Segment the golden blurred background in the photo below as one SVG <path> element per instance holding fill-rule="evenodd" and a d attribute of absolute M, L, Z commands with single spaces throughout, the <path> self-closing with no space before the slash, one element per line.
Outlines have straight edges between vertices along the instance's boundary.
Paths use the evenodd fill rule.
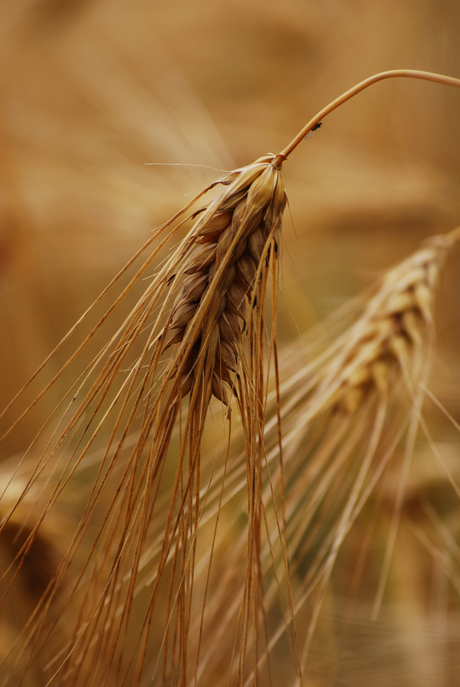
<path fill-rule="evenodd" d="M 243 165 L 268 152 L 278 152 L 319 109 L 354 84 L 376 72 L 397 68 L 422 69 L 460 77 L 460 3 L 453 1 L 266 0 L 19 0 L 0 5 L 0 403 L 3 408 L 107 283 L 156 228 L 181 208 L 190 194 L 219 176 L 219 170 Z M 302 144 L 283 166 L 289 202 L 284 224 L 283 289 L 279 318 L 281 342 L 289 341 L 349 299 L 431 235 L 460 225 L 460 90 L 400 79 L 377 84 L 332 114 L 312 140 Z M 442 657 L 424 629 L 436 571 L 411 538 L 411 525 L 418 522 L 421 496 L 431 489 L 440 503 L 452 503 L 451 489 L 429 458 L 421 461 L 405 505 L 400 548 L 395 552 L 394 597 L 404 599 L 404 618 L 418 634 L 399 626 L 410 647 L 409 660 L 393 637 L 394 626 L 367 625 L 360 660 L 355 654 L 337 678 L 321 668 L 329 659 L 319 655 L 318 684 L 367 685 L 372 680 L 394 685 L 456 685 L 460 668 L 451 645 L 460 627 L 454 616 L 454 629 L 442 645 Z M 449 257 L 440 287 L 437 320 L 438 344 L 430 387 L 456 421 L 460 421 L 460 249 Z M 448 465 L 460 476 L 458 434 L 438 410 L 430 417 L 433 436 L 445 447 Z M 2 445 L 2 460 L 25 450 L 47 414 L 46 407 Z M 356 678 L 366 667 L 366 658 L 384 641 L 392 668 L 407 661 L 413 667 L 386 674 L 370 657 L 366 679 Z M 423 683 L 429 646 L 433 652 L 434 676 Z M 457 529 L 459 503 L 455 500 L 446 512 Z M 425 651 L 423 671 L 414 657 Z M 49 403 L 63 395 L 60 386 Z"/>

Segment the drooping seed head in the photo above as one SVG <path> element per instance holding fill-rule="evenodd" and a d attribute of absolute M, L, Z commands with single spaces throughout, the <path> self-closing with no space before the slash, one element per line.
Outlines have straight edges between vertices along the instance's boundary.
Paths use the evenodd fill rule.
<path fill-rule="evenodd" d="M 268 268 L 268 260 L 271 244 L 276 249 L 286 198 L 280 169 L 273 166 L 274 156 L 268 155 L 252 164 L 228 175 L 220 181 L 225 186 L 220 195 L 199 213 L 184 250 L 182 271 L 187 277 L 173 306 L 167 329 L 175 329 L 175 335 L 164 344 L 164 350 L 174 344 L 183 344 L 187 350 L 187 365 L 181 365 L 172 357 L 165 374 L 172 379 L 175 375 L 187 377 L 187 382 L 177 380 L 181 395 L 188 393 L 195 381 L 210 388 L 213 395 L 226 404 L 229 397 L 222 384 L 232 385 L 232 376 L 238 367 L 242 349 L 242 334 L 248 315 L 248 304 L 255 299 L 262 272 Z M 203 370 L 212 370 L 211 379 L 203 378 Z M 190 359 L 192 349 L 195 360 Z M 182 351 L 179 345 L 176 352 Z"/>
<path fill-rule="evenodd" d="M 439 273 L 446 251 L 451 245 L 447 237 L 439 236 L 432 239 L 422 248 L 387 274 L 378 291 L 370 301 L 362 318 L 357 324 L 351 337 L 351 344 L 335 373 L 339 384 L 336 395 L 338 406 L 350 411 L 355 410 L 358 396 L 360 401 L 372 387 L 382 390 L 387 388 L 390 375 L 403 376 L 414 384 L 419 377 L 424 356 L 424 348 L 427 344 L 432 326 L 434 293 Z"/>

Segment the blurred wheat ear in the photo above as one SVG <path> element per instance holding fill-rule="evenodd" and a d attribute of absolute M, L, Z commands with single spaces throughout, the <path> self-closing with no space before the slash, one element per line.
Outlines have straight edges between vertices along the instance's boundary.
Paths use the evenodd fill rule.
<path fill-rule="evenodd" d="M 421 414 L 435 334 L 433 319 L 434 297 L 439 273 L 446 253 L 460 236 L 457 230 L 446 236 L 438 236 L 428 241 L 410 257 L 388 272 L 374 295 L 369 298 L 359 319 L 329 346 L 301 369 L 293 367 L 293 358 L 280 365 L 289 381 L 281 389 L 286 500 L 289 505 L 287 531 L 296 613 L 300 614 L 302 607 L 310 605 L 310 618 L 303 638 L 304 650 L 302 665 L 304 669 L 327 583 L 346 535 L 392 459 L 400 460 L 400 477 L 389 536 L 374 602 L 374 617 L 378 612 L 384 591 L 416 438 L 421 422 Z M 267 436 L 268 443 L 275 445 L 272 427 Z M 274 632 L 274 643 L 279 640 L 281 627 Z"/>

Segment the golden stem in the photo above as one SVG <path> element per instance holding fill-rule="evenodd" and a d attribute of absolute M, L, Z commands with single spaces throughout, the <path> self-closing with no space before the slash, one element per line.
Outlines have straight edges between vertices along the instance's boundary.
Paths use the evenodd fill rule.
<path fill-rule="evenodd" d="M 289 144 L 286 148 L 277 155 L 272 164 L 277 167 L 283 162 L 304 138 L 324 117 L 351 98 L 371 85 L 384 79 L 402 77 L 420 79 L 450 86 L 460 87 L 460 80 L 455 78 L 429 72 L 414 70 L 402 70 L 393 70 L 379 73 L 372 76 L 359 83 L 331 102 L 313 117 Z"/>

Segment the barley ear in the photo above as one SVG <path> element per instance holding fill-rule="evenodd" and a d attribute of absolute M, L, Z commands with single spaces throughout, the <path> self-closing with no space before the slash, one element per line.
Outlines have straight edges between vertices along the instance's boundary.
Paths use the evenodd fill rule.
<path fill-rule="evenodd" d="M 273 166 L 273 156 L 268 156 L 234 174 L 231 182 L 211 204 L 202 210 L 178 258 L 175 267 L 175 280 L 185 276 L 182 288 L 173 305 L 170 317 L 162 333 L 165 347 L 176 346 L 163 375 L 165 386 L 171 384 L 179 397 L 195 393 L 200 386 L 206 405 L 213 394 L 225 404 L 229 404 L 229 394 L 236 393 L 235 373 L 241 369 L 243 332 L 247 331 L 252 306 L 260 299 L 263 276 L 268 268 L 271 252 L 277 246 L 286 199 L 281 171 Z M 258 309 L 264 309 L 263 301 L 259 300 Z"/>
<path fill-rule="evenodd" d="M 153 618 L 163 634 L 164 655 L 160 650 L 153 674 L 161 670 L 176 673 L 178 666 L 168 664 L 172 653 L 180 667 L 178 684 L 186 677 L 195 553 L 201 509 L 201 471 L 203 434 L 211 397 L 218 399 L 228 416 L 233 396 L 238 407 L 247 438 L 248 499 L 250 514 L 247 616 L 253 606 L 260 481 L 260 459 L 266 397 L 264 367 L 265 325 L 265 299 L 270 271 L 276 281 L 282 216 L 286 202 L 283 177 L 273 154 L 226 175 L 213 185 L 221 188 L 217 196 L 194 214 L 192 227 L 155 273 L 130 314 L 81 376 L 55 430 L 21 499 L 29 492 L 43 469 L 61 454 L 65 462 L 52 468 L 48 501 L 25 545 L 30 546 L 69 481 L 73 478 L 99 439 L 106 441 L 95 481 L 70 544 L 35 616 L 35 620 L 16 660 L 18 672 L 32 670 L 39 661 L 40 646 L 55 639 L 57 630 L 48 612 L 57 602 L 62 622 L 70 629 L 69 638 L 46 673 L 64 683 L 98 685 L 123 673 L 130 684 L 140 684 L 149 645 Z M 168 501 L 158 502 L 167 458 L 173 436 L 177 436 Z M 143 562 L 151 523 L 158 516 L 160 537 L 149 573 Z M 80 550 L 86 551 L 87 562 L 69 589 L 67 600 L 58 595 Z M 131 612 L 139 590 L 148 576 L 149 601 L 139 611 L 142 619 L 138 630 L 133 630 Z M 105 512 L 99 533 L 93 535 L 91 525 L 96 510 L 103 505 Z M 125 647 L 124 637 L 134 633 L 136 646 Z M 76 616 L 69 598 L 81 600 Z M 247 641 L 249 621 L 245 620 L 243 644 Z M 148 257 L 141 272 L 151 263 Z"/>
<path fill-rule="evenodd" d="M 300 641 L 303 645 L 301 669 L 305 669 L 313 635 L 330 575 L 346 536 L 392 458 L 402 453 L 401 478 L 376 603 L 380 603 L 390 560 L 428 377 L 434 338 L 433 310 L 438 279 L 446 255 L 458 237 L 456 231 L 446 236 L 434 236 L 405 260 L 387 272 L 372 295 L 368 296 L 359 319 L 301 369 L 292 354 L 281 360 L 281 373 L 285 378 L 281 393 L 284 435 L 283 446 L 287 500 L 290 514 L 287 524 L 287 545 L 290 551 L 294 614 L 300 614 L 302 608 L 310 607 L 310 621 L 303 631 L 297 626 Z M 267 451 L 271 445 L 275 457 L 277 440 L 273 424 L 266 434 Z M 285 631 L 281 625 L 273 633 L 270 645 L 272 650 Z M 281 550 L 272 554 L 277 561 L 277 577 L 283 568 Z M 280 469 L 272 472 L 274 483 L 280 485 Z M 268 511 L 269 491 L 267 487 L 264 495 Z M 276 584 L 273 580 L 271 597 L 274 601 Z M 275 523 L 275 513 L 266 516 Z"/>
<path fill-rule="evenodd" d="M 59 627 L 49 616 L 55 600 L 61 603 L 61 621 L 71 627 L 71 636 L 45 670 L 44 680 L 65 685 L 141 684 L 153 641 L 153 619 L 163 634 L 155 664 L 149 667 L 149 681 L 163 671 L 163 683 L 186 685 L 189 672 L 188 653 L 199 526 L 203 511 L 202 468 L 203 436 L 211 398 L 216 397 L 230 425 L 232 405 L 238 407 L 244 436 L 248 519 L 244 591 L 238 628 L 237 685 L 245 684 L 247 650 L 253 646 L 253 670 L 257 670 L 260 626 L 263 619 L 263 554 L 260 537 L 266 517 L 263 498 L 264 429 L 267 398 L 265 361 L 267 346 L 266 298 L 270 272 L 276 289 L 281 222 L 286 200 L 280 165 L 310 129 L 337 106 L 376 81 L 393 76 L 409 76 L 459 86 L 460 81 L 424 72 L 403 70 L 379 74 L 353 88 L 319 113 L 279 155 L 268 155 L 223 176 L 196 197 L 196 201 L 214 187 L 219 194 L 193 215 L 194 225 L 157 268 L 135 306 L 84 368 L 49 418 L 57 417 L 56 427 L 38 453 L 38 461 L 26 486 L 2 523 L 4 530 L 45 469 L 50 471 L 49 498 L 25 542 L 23 552 L 34 543 L 38 531 L 96 446 L 102 447 L 94 482 L 67 550 L 29 624 L 24 643 L 5 679 L 11 684 L 37 669 L 41 647 L 59 637 Z M 305 406 L 304 426 L 331 420 L 331 428 L 345 416 L 357 418 L 348 428 L 363 422 L 363 400 L 369 393 L 379 409 L 369 446 L 379 443 L 392 381 L 403 374 L 409 378 L 425 365 L 414 353 L 423 347 L 417 333 L 429 325 L 430 282 L 401 293 L 398 315 L 373 320 L 369 312 L 370 341 L 361 339 L 359 331 L 353 332 L 357 346 L 344 358 L 345 348 L 321 364 L 308 381 L 309 399 L 300 393 L 299 407 Z M 142 278 L 185 220 L 193 201 L 148 239 L 138 256 L 158 238 L 158 244 L 89 334 L 13 426 L 19 423 L 86 348 L 125 297 Z M 69 572 L 82 550 L 86 561 L 68 589 L 68 598 L 58 599 Z M 161 535 L 148 557 L 150 524 L 159 514 Z M 41 366 L 40 372 L 67 341 L 67 335 Z M 104 505 L 100 528 L 94 527 L 97 510 Z M 132 610 L 141 595 L 144 602 L 136 614 Z M 276 327 L 276 296 L 270 321 Z M 127 267 L 113 281 L 103 295 L 126 273 Z M 166 482 L 168 498 L 166 505 L 161 495 Z M 295 427 L 291 437 L 301 436 L 303 429 Z M 25 558 L 21 553 L 16 562 L 20 568 Z M 75 599 L 79 604 L 79 614 L 73 613 Z M 274 333 L 269 343 L 276 353 Z M 390 321 L 392 336 L 385 335 Z M 146 573 L 146 559 L 153 569 Z M 84 322 L 91 308 L 77 324 Z"/>

